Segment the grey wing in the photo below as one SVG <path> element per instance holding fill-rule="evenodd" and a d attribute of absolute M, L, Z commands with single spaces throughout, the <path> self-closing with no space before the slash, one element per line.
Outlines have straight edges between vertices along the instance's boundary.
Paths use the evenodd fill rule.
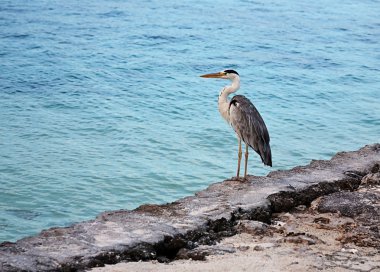
<path fill-rule="evenodd" d="M 230 102 L 229 107 L 230 124 L 238 135 L 243 141 L 257 152 L 260 156 L 264 164 L 267 165 L 272 166 L 272 162 L 270 144 L 270 139 L 268 131 L 263 119 L 258 111 L 254 105 L 245 96 L 239 95 L 235 95 Z"/>

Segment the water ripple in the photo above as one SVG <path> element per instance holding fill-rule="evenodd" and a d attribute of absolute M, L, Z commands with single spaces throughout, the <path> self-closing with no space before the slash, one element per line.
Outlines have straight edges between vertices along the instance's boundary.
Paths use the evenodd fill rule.
<path fill-rule="evenodd" d="M 376 1 L 314 2 L 249 1 L 225 2 L 221 5 L 205 1 L 178 2 L 172 1 L 58 1 L 52 2 L 15 0 L 2 3 L 0 10 L 0 60 L 0 240 L 14 240 L 52 226 L 64 225 L 91 218 L 103 210 L 132 209 L 143 203 L 164 203 L 188 195 L 235 174 L 237 154 L 237 141 L 231 129 L 220 117 L 217 108 L 217 96 L 225 81 L 199 79 L 200 74 L 230 68 L 238 70 L 242 77 L 240 93 L 249 97 L 263 115 L 271 135 L 274 170 L 288 168 L 307 163 L 312 159 L 327 159 L 337 151 L 355 149 L 363 145 L 380 140 L 379 61 L 379 9 Z M 270 170 L 262 165 L 258 156 L 251 155 L 249 173 L 264 175 Z"/>

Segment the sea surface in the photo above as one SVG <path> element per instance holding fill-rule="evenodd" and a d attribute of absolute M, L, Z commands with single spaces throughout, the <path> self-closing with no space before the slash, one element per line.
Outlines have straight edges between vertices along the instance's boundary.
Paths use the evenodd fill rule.
<path fill-rule="evenodd" d="M 380 1 L 357 1 L 242 1 L 199 1 L 150 0 L 146 1 L 86 0 L 82 1 L 0 0 L 0 241 L 14 241 L 53 226 L 66 226 L 76 222 L 93 218 L 103 210 L 132 209 L 144 203 L 167 203 L 196 192 L 236 174 L 237 141 L 232 129 L 221 118 L 217 109 L 217 98 L 220 90 L 229 81 L 199 78 L 201 74 L 235 68 L 241 75 L 241 93 L 250 98 L 261 113 L 270 131 L 274 168 L 265 167 L 253 151 L 249 163 L 249 174 L 265 175 L 270 171 L 307 164 L 313 159 L 328 159 L 338 151 L 358 149 L 364 145 L 380 141 Z"/>

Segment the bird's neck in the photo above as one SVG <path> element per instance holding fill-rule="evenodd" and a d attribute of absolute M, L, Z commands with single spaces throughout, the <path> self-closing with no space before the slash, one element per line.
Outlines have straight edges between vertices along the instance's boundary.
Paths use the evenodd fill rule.
<path fill-rule="evenodd" d="M 229 101 L 228 96 L 231 94 L 236 92 L 240 87 L 240 81 L 239 77 L 235 77 L 232 81 L 232 84 L 224 87 L 221 91 L 219 95 L 218 101 L 218 105 L 219 111 L 223 118 L 229 123 L 229 116 L 228 112 L 229 106 Z"/>

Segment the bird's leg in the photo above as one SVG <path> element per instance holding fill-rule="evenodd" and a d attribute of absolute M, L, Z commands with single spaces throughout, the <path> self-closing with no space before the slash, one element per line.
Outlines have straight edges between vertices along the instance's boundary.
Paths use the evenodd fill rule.
<path fill-rule="evenodd" d="M 240 166 L 242 154 L 241 141 L 240 136 L 238 142 L 239 143 L 238 156 L 238 162 L 237 173 L 237 177 L 236 175 L 237 180 L 239 180 Z"/>
<path fill-rule="evenodd" d="M 245 166 L 244 179 L 246 179 L 247 173 L 248 155 L 249 157 L 248 146 L 246 143 L 245 161 Z"/>

